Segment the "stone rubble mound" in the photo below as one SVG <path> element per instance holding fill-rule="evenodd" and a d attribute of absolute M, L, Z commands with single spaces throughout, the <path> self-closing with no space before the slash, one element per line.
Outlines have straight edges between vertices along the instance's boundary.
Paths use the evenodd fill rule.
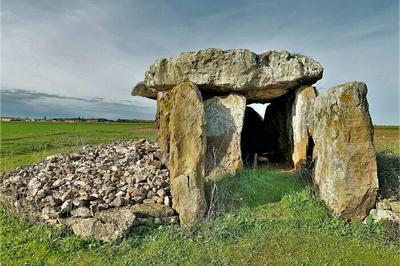
<path fill-rule="evenodd" d="M 4 202 L 19 214 L 32 221 L 44 221 L 51 224 L 63 224 L 79 226 L 80 222 L 92 223 L 92 233 L 82 233 L 72 227 L 73 231 L 79 235 L 96 237 L 103 240 L 109 240 L 114 239 L 133 225 L 153 223 L 160 224 L 172 224 L 178 222 L 178 218 L 171 207 L 171 200 L 169 182 L 169 170 L 162 167 L 159 148 L 157 143 L 150 140 L 141 140 L 137 141 L 121 141 L 96 147 L 92 146 L 84 146 L 79 152 L 49 156 L 43 161 L 31 166 L 22 167 L 12 172 L 1 174 L 0 200 Z M 103 226 L 94 226 L 99 220 Z"/>

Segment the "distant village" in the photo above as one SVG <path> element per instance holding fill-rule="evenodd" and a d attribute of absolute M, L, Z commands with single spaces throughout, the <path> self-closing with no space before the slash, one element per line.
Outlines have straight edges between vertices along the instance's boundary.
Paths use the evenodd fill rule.
<path fill-rule="evenodd" d="M 155 121 L 153 120 L 129 119 L 116 119 L 116 120 L 101 118 L 84 118 L 80 117 L 72 118 L 48 118 L 44 117 L 42 118 L 30 118 L 28 117 L 24 118 L 18 117 L 2 116 L 0 119 L 2 121 L 16 121 L 37 122 L 69 122 L 74 123 L 81 122 L 92 123 L 111 122 L 126 123 L 150 123 Z"/>

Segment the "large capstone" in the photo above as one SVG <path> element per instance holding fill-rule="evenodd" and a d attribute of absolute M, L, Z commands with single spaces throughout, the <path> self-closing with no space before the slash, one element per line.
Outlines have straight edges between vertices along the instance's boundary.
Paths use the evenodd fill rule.
<path fill-rule="evenodd" d="M 137 83 L 131 93 L 132 96 L 139 96 L 146 97 L 152 99 L 157 99 L 158 91 L 152 88 L 145 87 L 147 86 L 142 82 L 138 82 L 140 83 Z"/>
<path fill-rule="evenodd" d="M 240 146 L 244 115 L 246 107 L 246 100 L 244 96 L 236 94 L 230 94 L 229 96 L 223 97 L 214 97 L 204 102 L 204 106 L 206 118 L 206 131 L 207 141 L 206 164 L 206 173 L 207 179 L 214 180 L 225 175 L 233 175 L 243 167 Z"/>
<path fill-rule="evenodd" d="M 376 156 L 373 145 L 373 129 L 366 98 L 367 88 L 363 82 L 350 82 L 332 88 L 318 96 L 315 101 L 314 110 L 314 120 L 312 134 L 315 145 L 313 155 L 315 161 L 314 172 L 314 181 L 318 189 L 321 198 L 336 215 L 351 220 L 359 220 L 365 218 L 375 203 L 378 187 Z"/>
<path fill-rule="evenodd" d="M 144 81 L 138 84 L 133 90 L 132 95 L 142 96 L 156 99 L 155 91 L 165 91 L 170 90 L 183 81 L 190 81 L 196 84 L 203 93 L 218 95 L 234 92 L 242 94 L 250 101 L 268 101 L 278 97 L 303 84 L 312 84 L 322 78 L 323 68 L 318 62 L 308 57 L 284 51 L 269 51 L 257 54 L 245 49 L 234 49 L 225 51 L 220 49 L 211 48 L 194 52 L 183 52 L 172 58 L 163 58 L 158 60 L 146 70 Z"/>
<path fill-rule="evenodd" d="M 169 123 L 170 145 L 169 163 L 170 173 L 170 183 L 173 207 L 179 214 L 181 224 L 189 224 L 194 223 L 200 220 L 204 217 L 206 206 L 204 191 L 204 176 L 206 144 L 204 108 L 200 92 L 196 86 L 190 82 L 184 82 L 173 88 L 171 96 L 173 100 L 170 113 Z"/>

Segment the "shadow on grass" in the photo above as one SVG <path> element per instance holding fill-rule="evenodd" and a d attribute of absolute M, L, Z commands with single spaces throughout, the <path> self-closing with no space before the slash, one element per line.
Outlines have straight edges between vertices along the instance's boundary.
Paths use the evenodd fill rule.
<path fill-rule="evenodd" d="M 378 152 L 377 155 L 378 179 L 379 181 L 379 194 L 386 198 L 391 196 L 400 195 L 400 156 L 389 152 Z"/>
<path fill-rule="evenodd" d="M 297 174 L 278 171 L 265 168 L 260 168 L 256 169 L 245 169 L 240 173 L 234 176 L 226 176 L 216 182 L 210 182 L 205 185 L 207 204 L 209 208 L 207 216 L 210 218 L 222 216 L 227 213 L 233 213 L 242 208 L 255 208 L 259 206 L 280 201 L 286 195 L 290 193 L 300 191 L 305 188 L 306 183 L 302 181 Z"/>

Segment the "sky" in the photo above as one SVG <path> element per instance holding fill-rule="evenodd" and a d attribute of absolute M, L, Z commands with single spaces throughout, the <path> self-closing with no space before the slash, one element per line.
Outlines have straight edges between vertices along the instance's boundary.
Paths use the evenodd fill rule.
<path fill-rule="evenodd" d="M 310 56 L 321 63 L 324 68 L 324 77 L 316 83 L 317 88 L 323 90 L 341 83 L 357 80 L 364 81 L 368 87 L 368 99 L 373 122 L 377 124 L 399 124 L 399 0 L 365 0 L 339 1 L 317 0 L 243 1 L 176 1 L 160 0 L 146 1 L 110 0 L 28 1 L 1 0 L 1 116 L 56 117 L 67 116 L 150 119 L 154 117 L 156 106 L 155 101 L 130 95 L 132 87 L 144 78 L 144 72 L 157 58 L 174 56 L 179 52 L 197 50 L 212 47 L 224 49 L 245 48 L 258 53 L 270 50 L 286 50 Z"/>

